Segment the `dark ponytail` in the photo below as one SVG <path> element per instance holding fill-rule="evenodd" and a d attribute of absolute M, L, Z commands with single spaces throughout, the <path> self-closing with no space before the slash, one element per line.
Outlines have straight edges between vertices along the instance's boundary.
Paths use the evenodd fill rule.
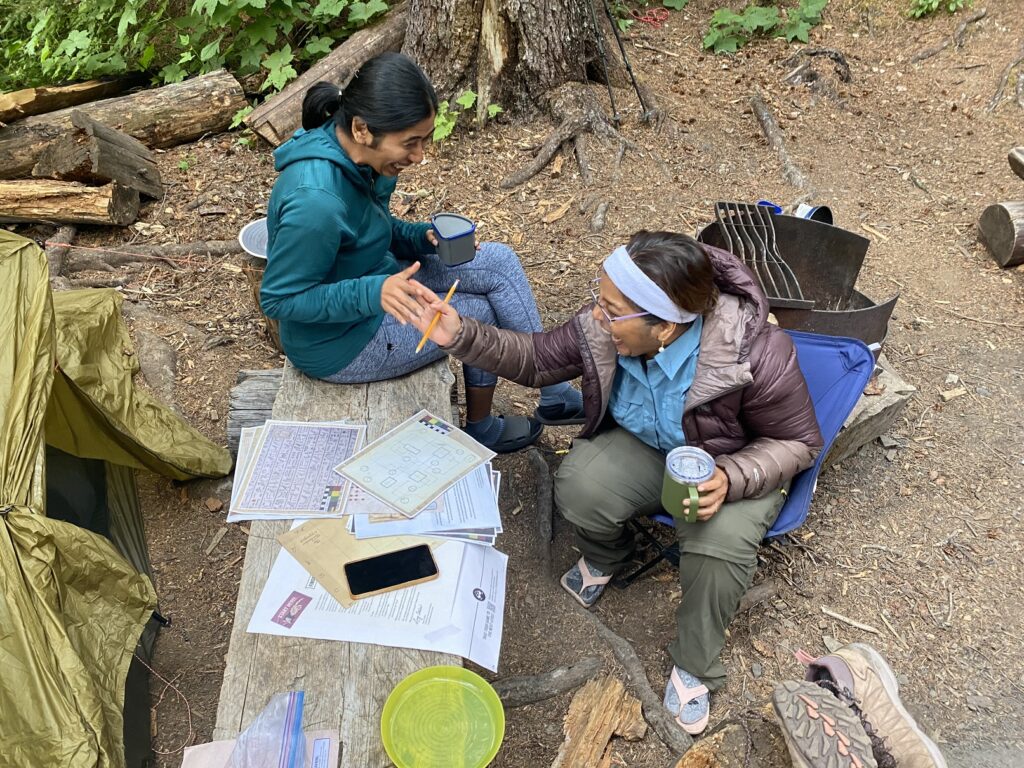
<path fill-rule="evenodd" d="M 308 89 L 304 98 L 302 110 L 302 126 L 307 130 L 319 127 L 331 118 L 345 134 L 351 135 L 352 118 L 358 117 L 365 121 L 369 130 L 375 137 L 404 130 L 437 113 L 438 101 L 434 88 L 425 74 L 411 59 L 401 53 L 384 53 L 368 60 L 359 68 L 343 91 L 330 83 L 320 82 Z"/>
<path fill-rule="evenodd" d="M 342 93 L 338 87 L 328 82 L 318 82 L 307 90 L 304 97 L 302 107 L 302 127 L 307 130 L 321 126 L 337 112 L 341 105 Z"/>

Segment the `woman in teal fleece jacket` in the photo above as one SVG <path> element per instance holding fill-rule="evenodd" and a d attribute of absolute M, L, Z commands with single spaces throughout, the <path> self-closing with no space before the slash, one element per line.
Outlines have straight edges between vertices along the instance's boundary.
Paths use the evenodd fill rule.
<path fill-rule="evenodd" d="M 420 68 L 406 56 L 389 52 L 365 62 L 343 92 L 331 83 L 319 83 L 308 90 L 303 103 L 303 128 L 275 152 L 275 166 L 279 173 L 268 205 L 268 260 L 261 288 L 261 305 L 267 316 L 279 320 L 282 345 L 291 362 L 308 375 L 336 383 L 360 383 L 398 377 L 447 355 L 432 343 L 417 355 L 419 333 L 411 322 L 422 309 L 416 299 L 421 284 L 436 292 L 446 291 L 456 278 L 461 282 L 452 302 L 461 314 L 513 330 L 539 333 L 542 328 L 534 297 L 515 252 L 500 243 L 482 243 L 474 260 L 454 268 L 443 265 L 435 255 L 436 239 L 430 224 L 405 222 L 392 217 L 388 206 L 399 172 L 421 160 L 431 134 L 438 104 L 434 89 Z M 534 442 L 545 424 L 581 423 L 583 399 L 567 383 L 543 388 L 534 418 L 490 415 L 496 377 L 486 371 L 464 366 L 467 400 L 467 432 L 499 453 L 516 450 Z"/>

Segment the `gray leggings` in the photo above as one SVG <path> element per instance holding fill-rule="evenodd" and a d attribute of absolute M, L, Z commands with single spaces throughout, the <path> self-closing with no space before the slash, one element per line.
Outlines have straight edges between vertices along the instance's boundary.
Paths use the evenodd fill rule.
<path fill-rule="evenodd" d="M 457 278 L 460 282 L 451 302 L 461 315 L 505 329 L 524 332 L 538 332 L 542 330 L 540 317 L 533 294 L 516 252 L 504 244 L 485 242 L 480 247 L 474 259 L 460 266 L 448 267 L 431 255 L 424 256 L 415 279 L 443 297 Z M 403 325 L 386 313 L 381 326 L 357 357 L 347 367 L 324 379 L 333 383 L 352 384 L 391 379 L 404 375 L 446 356 L 445 352 L 429 340 L 420 353 L 414 353 L 422 334 L 412 324 Z M 493 387 L 497 381 L 497 376 L 480 369 L 464 366 L 465 384 L 471 387 Z"/>

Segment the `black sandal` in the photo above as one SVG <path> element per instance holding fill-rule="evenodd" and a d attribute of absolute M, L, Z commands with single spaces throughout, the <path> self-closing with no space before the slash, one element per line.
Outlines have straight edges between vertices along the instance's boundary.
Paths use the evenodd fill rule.
<path fill-rule="evenodd" d="M 544 428 L 542 424 L 522 416 L 499 416 L 504 422 L 504 426 L 498 440 L 492 444 L 480 442 L 484 445 L 497 453 L 511 453 L 530 446 L 539 438 Z"/>
<path fill-rule="evenodd" d="M 543 425 L 554 426 L 579 425 L 586 423 L 584 408 L 561 403 L 547 406 L 538 406 L 534 413 L 534 419 Z"/>

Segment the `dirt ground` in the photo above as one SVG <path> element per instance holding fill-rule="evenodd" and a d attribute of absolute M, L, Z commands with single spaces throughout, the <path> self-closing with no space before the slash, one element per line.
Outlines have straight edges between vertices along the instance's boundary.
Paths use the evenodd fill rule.
<path fill-rule="evenodd" d="M 896 447 L 872 444 L 822 475 L 808 521 L 795 535 L 762 550 L 762 575 L 782 583 L 778 597 L 737 617 L 723 655 L 730 682 L 712 701 L 712 724 L 766 699 L 776 681 L 801 674 L 792 651 L 824 652 L 827 642 L 871 641 L 897 669 L 905 700 L 956 766 L 1024 765 L 1024 666 L 1018 651 L 1024 630 L 1021 514 L 1024 479 L 1024 268 L 999 270 L 977 239 L 977 216 L 991 202 L 1024 198 L 1024 183 L 1007 168 L 1006 151 L 1024 141 L 1024 112 L 1010 99 L 990 114 L 985 109 L 1005 65 L 1017 56 L 1022 40 L 1019 0 L 989 0 L 987 18 L 968 29 L 965 42 L 915 65 L 910 57 L 950 36 L 965 14 L 911 22 L 902 15 L 903 2 L 832 0 L 811 44 L 840 50 L 850 62 L 852 82 L 840 82 L 824 58 L 814 63 L 836 99 L 783 83 L 796 48 L 778 40 L 753 43 L 731 59 L 703 54 L 698 43 L 717 2 L 696 0 L 658 29 L 638 22 L 631 31 L 628 55 L 675 124 L 659 133 L 642 124 L 632 92 L 618 92 L 624 136 L 637 145 L 618 162 L 619 145 L 588 141 L 595 181 L 584 187 L 572 156 L 510 192 L 498 189 L 497 180 L 526 162 L 551 127 L 545 119 L 461 131 L 399 180 L 399 191 L 420 196 L 403 215 L 421 220 L 436 210 L 458 211 L 481 222 L 481 236 L 514 244 L 523 258 L 547 325 L 563 321 L 582 303 L 601 258 L 640 227 L 694 232 L 709 220 L 717 200 L 796 199 L 747 105 L 757 86 L 780 122 L 790 155 L 843 226 L 873 240 L 857 287 L 876 301 L 901 293 L 886 341 L 886 356 L 918 392 L 889 434 Z M 211 738 L 247 534 L 236 525 L 207 553 L 225 518 L 204 504 L 212 491 L 176 487 L 156 477 L 141 478 L 149 544 L 162 611 L 174 621 L 160 636 L 154 666 L 173 686 L 153 680 L 158 766 L 178 766 L 181 747 Z M 153 328 L 178 348 L 176 401 L 187 418 L 212 439 L 224 444 L 228 393 L 239 369 L 277 367 L 283 360 L 267 343 L 237 256 L 193 259 L 184 271 L 123 269 L 124 295 L 172 319 Z M 533 470 L 522 455 L 499 458 L 506 533 L 498 543 L 511 557 L 500 677 L 538 673 L 594 653 L 622 675 L 607 650 L 541 574 L 537 557 Z M 131 242 L 233 238 L 243 224 L 262 215 L 275 176 L 268 147 L 250 151 L 225 134 L 161 154 L 167 198 L 146 207 Z M 602 620 L 633 643 L 657 692 L 665 686 L 672 615 L 680 594 L 674 575 L 665 566 L 627 591 L 610 590 L 597 607 Z M 569 695 L 508 712 L 506 740 L 495 766 L 549 765 L 558 750 Z M 615 765 L 669 766 L 669 752 L 651 732 L 642 742 L 616 744 Z M 553 468 L 574 433 L 548 430 L 539 444 Z M 556 576 L 576 558 L 563 525 L 553 547 Z M 503 384 L 504 404 L 523 413 L 533 410 L 533 393 Z M 121 231 L 98 230 L 80 235 L 81 244 L 130 242 Z M 606 229 L 591 235 L 589 222 L 596 202 L 609 201 Z M 824 615 L 823 607 L 880 630 L 871 634 Z M 941 394 L 959 388 L 965 392 L 947 402 Z"/>

